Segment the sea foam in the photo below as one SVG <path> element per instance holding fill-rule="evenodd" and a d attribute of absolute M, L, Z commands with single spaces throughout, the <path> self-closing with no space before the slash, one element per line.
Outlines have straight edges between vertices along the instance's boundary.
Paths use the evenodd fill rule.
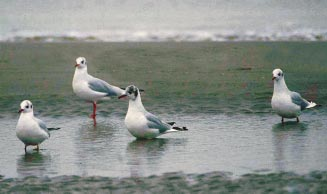
<path fill-rule="evenodd" d="M 160 42 L 171 41 L 178 42 L 183 41 L 187 42 L 210 41 L 214 42 L 227 41 L 327 41 L 327 31 L 316 31 L 309 29 L 306 30 L 298 30 L 286 32 L 260 32 L 248 31 L 243 33 L 230 31 L 219 31 L 221 32 L 196 30 L 182 31 L 167 30 L 163 31 L 155 31 L 137 30 L 133 31 L 121 30 L 105 31 L 83 32 L 71 31 L 64 33 L 39 32 L 25 31 L 18 31 L 5 36 L 0 37 L 1 42 L 60 42 L 78 41 L 93 42 Z"/>

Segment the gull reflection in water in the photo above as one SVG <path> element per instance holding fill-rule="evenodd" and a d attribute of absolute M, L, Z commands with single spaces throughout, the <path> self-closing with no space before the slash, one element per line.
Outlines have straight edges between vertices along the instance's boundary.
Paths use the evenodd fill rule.
<path fill-rule="evenodd" d="M 28 152 L 18 157 L 17 161 L 16 166 L 17 173 L 19 177 L 34 176 L 40 177 L 48 174 L 48 170 L 51 165 L 51 155 L 49 154 L 45 154 L 41 152 Z"/>
<path fill-rule="evenodd" d="M 116 146 L 114 142 L 116 141 L 117 137 L 118 129 L 116 128 L 114 124 L 109 124 L 98 122 L 96 127 L 89 123 L 85 125 L 81 125 L 79 129 L 76 133 L 74 137 L 74 146 L 76 150 L 75 155 L 76 155 L 76 159 L 75 163 L 83 176 L 86 176 L 90 173 L 94 173 L 100 170 L 91 166 L 100 165 L 103 169 L 108 165 L 107 163 L 103 164 L 99 161 L 107 161 L 107 156 L 111 156 L 115 149 L 117 145 Z"/>
<path fill-rule="evenodd" d="M 303 154 L 305 145 L 307 124 L 303 123 L 291 122 L 286 122 L 283 124 L 280 123 L 273 125 L 272 129 L 273 135 L 273 145 L 274 147 L 273 152 L 276 170 L 283 171 L 290 170 L 290 165 L 296 165 L 289 162 L 292 161 L 296 161 L 301 162 L 303 159 Z"/>
<path fill-rule="evenodd" d="M 110 124 L 98 123 L 97 126 L 94 126 L 90 124 L 81 125 L 80 128 L 76 133 L 76 137 L 73 139 L 75 139 L 77 144 L 82 144 L 80 145 L 88 144 L 96 142 L 110 142 L 117 130 L 115 127 L 115 125 Z"/>

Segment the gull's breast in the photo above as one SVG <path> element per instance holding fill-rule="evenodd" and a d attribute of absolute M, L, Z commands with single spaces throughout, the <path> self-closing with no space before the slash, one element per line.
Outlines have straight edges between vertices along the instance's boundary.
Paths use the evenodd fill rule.
<path fill-rule="evenodd" d="M 24 120 L 18 122 L 16 132 L 17 137 L 25 144 L 30 145 L 37 145 L 41 143 L 45 140 L 49 138 L 48 134 L 43 130 L 39 128 L 38 124 L 34 121 L 23 121 L 26 119 L 22 119 Z"/>
<path fill-rule="evenodd" d="M 291 97 L 290 95 L 285 94 L 282 94 L 278 95 L 273 95 L 271 103 L 272 109 L 279 115 L 286 118 L 294 118 L 300 115 L 301 111 L 301 110 L 300 106 L 297 105 L 292 102 Z"/>
<path fill-rule="evenodd" d="M 159 135 L 159 130 L 157 129 L 151 129 L 148 127 L 146 118 L 143 112 L 133 111 L 128 111 L 128 112 L 125 119 L 125 124 L 129 132 L 134 136 L 138 138 L 149 138 L 147 139 L 153 138 Z"/>

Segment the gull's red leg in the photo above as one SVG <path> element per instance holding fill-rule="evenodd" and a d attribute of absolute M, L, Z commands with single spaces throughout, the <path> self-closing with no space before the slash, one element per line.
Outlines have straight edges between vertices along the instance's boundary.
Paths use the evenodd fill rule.
<path fill-rule="evenodd" d="M 95 119 L 96 117 L 96 102 L 93 102 L 93 112 L 90 116 L 90 118 Z"/>
<path fill-rule="evenodd" d="M 93 119 L 94 125 L 95 127 L 96 125 L 96 109 L 97 105 L 96 107 L 96 102 L 93 102 L 93 113 L 90 117 Z"/>

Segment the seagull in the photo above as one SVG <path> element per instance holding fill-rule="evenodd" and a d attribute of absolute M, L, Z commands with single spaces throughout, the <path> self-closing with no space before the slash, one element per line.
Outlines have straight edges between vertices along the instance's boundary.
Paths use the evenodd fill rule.
<path fill-rule="evenodd" d="M 93 103 L 93 112 L 90 116 L 94 121 L 94 125 L 96 125 L 96 115 L 97 101 L 101 99 L 109 98 L 113 96 L 118 96 L 123 94 L 124 90 L 118 87 L 114 86 L 113 86 L 102 80 L 94 77 L 88 74 L 87 67 L 87 63 L 85 58 L 83 57 L 78 57 L 76 60 L 75 71 L 72 83 L 73 90 L 76 95 L 85 100 Z"/>
<path fill-rule="evenodd" d="M 300 116 L 302 110 L 308 109 L 316 106 L 317 104 L 313 102 L 308 102 L 307 100 L 303 99 L 299 93 L 295 92 L 289 90 L 285 82 L 284 77 L 283 71 L 280 69 L 276 69 L 272 72 L 273 76 L 272 79 L 274 82 L 274 88 L 273 95 L 271 100 L 271 104 L 272 108 L 278 115 L 282 117 L 282 118 L 281 122 L 284 123 L 284 118 L 296 118 L 297 122 L 299 122 L 299 114 Z"/>
<path fill-rule="evenodd" d="M 25 145 L 25 153 L 28 145 L 37 146 L 36 149 L 38 152 L 39 148 L 39 144 L 40 144 L 45 140 L 50 138 L 50 135 L 49 131 L 53 130 L 57 130 L 61 128 L 47 128 L 45 123 L 41 120 L 35 117 L 34 118 L 33 107 L 31 101 L 27 100 L 25 100 L 21 102 L 19 111 L 20 115 L 16 128 L 16 135 Z"/>
<path fill-rule="evenodd" d="M 137 138 L 142 139 L 150 139 L 155 138 L 160 135 L 172 132 L 183 131 L 189 130 L 185 127 L 180 127 L 174 126 L 176 122 L 165 122 L 161 121 L 158 117 L 146 111 L 142 103 L 141 99 L 140 90 L 136 86 L 132 85 L 126 88 L 124 94 L 118 97 L 119 99 L 123 98 L 127 96 L 129 99 L 129 105 L 127 113 L 125 119 L 125 124 L 128 130 L 131 134 Z"/>

